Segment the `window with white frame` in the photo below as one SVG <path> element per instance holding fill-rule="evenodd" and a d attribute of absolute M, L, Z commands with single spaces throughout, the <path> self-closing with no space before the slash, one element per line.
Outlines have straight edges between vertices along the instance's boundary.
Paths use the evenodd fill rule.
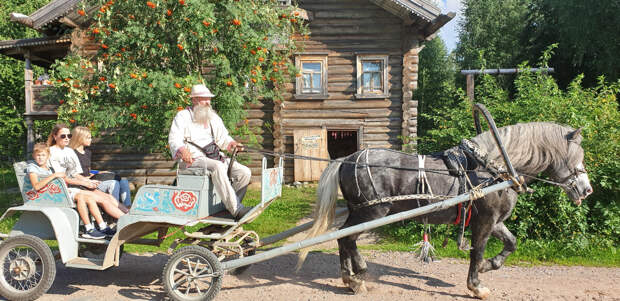
<path fill-rule="evenodd" d="M 299 71 L 296 80 L 296 91 L 295 98 L 302 99 L 321 99 L 327 97 L 327 56 L 325 53 L 320 55 L 300 55 L 296 57 L 296 66 Z"/>
<path fill-rule="evenodd" d="M 356 98 L 384 98 L 389 96 L 388 73 L 388 55 L 373 55 L 359 54 L 357 57 L 357 89 Z"/>

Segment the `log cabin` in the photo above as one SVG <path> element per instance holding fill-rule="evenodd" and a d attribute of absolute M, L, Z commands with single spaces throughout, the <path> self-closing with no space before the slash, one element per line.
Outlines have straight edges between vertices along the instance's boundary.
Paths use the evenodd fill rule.
<path fill-rule="evenodd" d="M 442 14 L 438 6 L 429 0 L 297 0 L 278 0 L 280 5 L 297 5 L 308 25 L 311 35 L 297 42 L 303 44 L 303 52 L 297 53 L 293 59 L 301 75 L 285 85 L 285 96 L 282 101 L 264 100 L 257 104 L 248 104 L 248 124 L 253 128 L 262 149 L 278 152 L 325 158 L 338 158 L 366 148 L 387 148 L 399 150 L 410 150 L 415 142 L 417 123 L 417 100 L 413 99 L 413 92 L 417 87 L 419 54 L 425 42 L 435 37 L 440 28 L 455 17 L 454 13 Z M 32 64 L 48 68 L 54 61 L 73 51 L 97 51 L 83 46 L 80 31 L 90 25 L 91 19 L 76 13 L 81 0 L 54 0 L 28 16 L 13 11 L 10 16 L 12 21 L 39 31 L 43 37 L 31 39 L 0 41 L 0 54 L 25 61 L 25 108 L 24 116 L 27 126 L 27 146 L 30 151 L 35 139 L 33 119 L 56 119 L 55 101 L 45 99 L 40 92 L 46 88 L 45 83 L 37 81 L 32 69 Z M 112 170 L 129 179 L 134 187 L 155 183 L 170 184 L 176 174 L 174 163 L 163 154 L 153 153 L 148 154 L 106 143 L 104 139 L 94 140 L 93 155 L 93 169 Z M 285 182 L 318 180 L 326 162 L 288 159 L 285 163 Z M 251 153 L 249 166 L 252 170 L 254 183 L 259 183 L 262 154 Z"/>

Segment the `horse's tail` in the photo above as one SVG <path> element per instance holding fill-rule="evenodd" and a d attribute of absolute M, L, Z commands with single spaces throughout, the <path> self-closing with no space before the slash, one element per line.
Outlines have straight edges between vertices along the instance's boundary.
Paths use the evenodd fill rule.
<path fill-rule="evenodd" d="M 306 239 L 312 238 L 324 233 L 333 222 L 335 217 L 335 207 L 338 196 L 339 182 L 339 170 L 342 163 L 337 161 L 329 164 L 320 177 L 319 184 L 317 190 L 317 203 L 315 211 L 315 221 L 308 233 Z M 300 251 L 299 258 L 296 268 L 298 270 L 300 269 L 310 250 L 306 248 Z"/>

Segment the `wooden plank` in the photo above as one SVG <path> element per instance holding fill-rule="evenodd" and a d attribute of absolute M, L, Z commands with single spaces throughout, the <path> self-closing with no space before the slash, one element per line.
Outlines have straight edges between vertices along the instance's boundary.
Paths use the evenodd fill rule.
<path fill-rule="evenodd" d="M 331 92 L 329 92 L 328 98 L 324 99 L 329 101 L 336 100 L 351 100 L 366 101 L 370 101 L 370 99 L 368 100 L 360 100 L 356 98 L 355 97 L 354 93 Z M 399 100 L 402 98 L 400 93 L 393 93 L 387 98 L 383 98 L 381 99 Z M 283 97 L 288 100 L 293 100 L 293 95 L 290 93 L 283 93 Z M 304 100 L 309 102 L 316 101 L 322 101 L 320 100 L 311 100 L 313 101 Z"/>
<path fill-rule="evenodd" d="M 356 125 L 358 126 L 363 124 L 364 122 L 360 120 L 351 120 L 341 119 L 343 120 L 336 119 L 332 120 L 318 119 L 282 119 L 281 124 L 286 127 L 322 127 L 323 125 L 330 126 L 337 126 L 341 125 L 350 126 Z"/>
<path fill-rule="evenodd" d="M 339 119 L 366 118 L 389 117 L 398 117 L 402 116 L 401 111 L 387 108 L 383 109 L 355 109 L 330 110 L 303 110 L 283 111 L 281 117 L 291 119 L 295 118 L 302 119 L 315 119 L 319 118 L 324 119 Z"/>
<path fill-rule="evenodd" d="M 107 161 L 103 162 L 99 161 L 94 161 L 96 162 L 92 162 L 92 168 L 98 170 L 113 170 L 117 169 L 138 168 L 142 168 L 169 169 L 173 167 L 175 162 L 173 161 L 146 161 L 142 162 L 122 161 Z"/>
<path fill-rule="evenodd" d="M 151 154 L 131 153 L 119 153 L 115 154 L 105 153 L 97 153 L 93 152 L 92 157 L 92 161 L 159 161 L 166 160 L 169 158 L 162 154 L 155 153 Z"/>
<path fill-rule="evenodd" d="M 293 110 L 316 109 L 330 110 L 364 108 L 365 109 L 371 109 L 395 107 L 402 107 L 402 101 L 399 99 L 386 99 L 376 100 L 342 100 L 318 101 L 284 101 L 284 106 L 285 110 Z"/>
<path fill-rule="evenodd" d="M 364 127 L 364 135 L 368 134 L 385 133 L 390 133 L 392 132 L 401 134 L 400 133 L 402 129 L 403 128 L 399 125 L 387 126 L 369 126 L 369 125 Z"/>
<path fill-rule="evenodd" d="M 329 158 L 327 150 L 327 140 L 326 129 L 318 127 L 317 128 L 297 129 L 294 132 L 294 137 L 295 141 L 294 146 L 294 151 L 295 155 L 309 156 L 323 158 Z M 322 172 L 327 165 L 327 162 L 310 160 L 295 159 L 294 166 L 295 181 L 318 181 Z"/>

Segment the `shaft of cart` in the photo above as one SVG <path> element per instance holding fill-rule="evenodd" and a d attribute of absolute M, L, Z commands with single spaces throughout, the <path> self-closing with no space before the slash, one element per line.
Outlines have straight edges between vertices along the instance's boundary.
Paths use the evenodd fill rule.
<path fill-rule="evenodd" d="M 359 224 L 358 225 L 335 231 L 312 238 L 289 244 L 264 252 L 254 255 L 224 262 L 222 264 L 222 269 L 227 270 L 232 269 L 264 261 L 286 253 L 344 237 L 357 233 L 362 232 L 382 226 L 437 211 L 446 209 L 466 201 L 470 200 L 470 193 L 465 193 L 443 201 L 388 216 L 375 220 Z M 483 196 L 487 194 L 508 188 L 514 185 L 513 181 L 509 180 L 482 189 Z"/>

